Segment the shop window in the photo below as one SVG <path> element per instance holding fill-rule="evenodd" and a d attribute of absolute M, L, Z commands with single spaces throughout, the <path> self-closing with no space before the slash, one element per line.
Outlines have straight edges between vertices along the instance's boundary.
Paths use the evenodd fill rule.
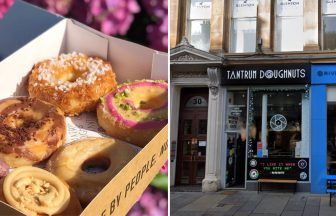
<path fill-rule="evenodd" d="M 207 51 L 210 49 L 210 30 L 211 8 L 211 0 L 190 0 L 190 6 L 188 20 L 188 37 L 191 44 L 197 48 L 202 50 Z"/>
<path fill-rule="evenodd" d="M 251 52 L 255 52 L 256 46 L 256 39 L 257 17 L 257 0 L 252 0 L 248 1 L 244 0 L 232 0 L 232 9 L 231 32 L 231 40 L 230 51 L 236 53 Z"/>
<path fill-rule="evenodd" d="M 275 8 L 276 12 L 275 37 L 275 51 L 303 51 L 304 34 L 303 29 L 303 8 L 304 0 L 277 0 Z"/>
<path fill-rule="evenodd" d="M 328 103 L 327 112 L 327 163 L 328 173 L 332 174 L 336 174 L 336 102 L 331 102 L 333 103 Z"/>
<path fill-rule="evenodd" d="M 326 0 L 322 0 L 322 22 L 323 40 L 323 44 L 322 46 L 323 50 L 335 50 L 336 48 L 336 1 Z"/>
<path fill-rule="evenodd" d="M 249 123 L 249 133 L 248 154 L 249 158 L 257 157 L 280 158 L 300 158 L 309 156 L 309 140 L 307 118 L 310 117 L 305 114 L 307 107 L 302 108 L 304 103 L 309 105 L 306 93 L 299 90 L 295 91 L 286 90 L 272 91 L 262 91 L 256 90 L 250 92 Z"/>

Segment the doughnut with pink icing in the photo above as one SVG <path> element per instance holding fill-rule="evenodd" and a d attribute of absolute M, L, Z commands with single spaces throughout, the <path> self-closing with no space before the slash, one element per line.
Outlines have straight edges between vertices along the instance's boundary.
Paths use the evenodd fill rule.
<path fill-rule="evenodd" d="M 145 80 L 139 80 L 132 83 L 126 83 L 121 85 L 115 90 L 111 92 L 103 98 L 97 109 L 98 123 L 108 134 L 115 138 L 143 147 L 167 124 L 167 119 L 168 115 L 167 111 L 168 105 L 168 87 L 167 83 L 163 81 Z"/>

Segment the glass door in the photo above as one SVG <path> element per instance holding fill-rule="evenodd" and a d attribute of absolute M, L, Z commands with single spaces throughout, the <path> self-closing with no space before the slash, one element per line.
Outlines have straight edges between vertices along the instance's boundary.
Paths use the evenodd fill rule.
<path fill-rule="evenodd" d="M 336 102 L 329 102 L 327 108 L 327 164 L 327 170 L 329 174 L 331 174 L 335 175 L 336 173 Z"/>
<path fill-rule="evenodd" d="M 247 100 L 247 91 L 227 91 L 226 112 L 226 121 L 225 125 L 226 143 L 226 164 L 225 183 L 225 187 L 245 188 L 245 175 L 246 141 L 246 122 L 247 106 L 246 108 Z"/>

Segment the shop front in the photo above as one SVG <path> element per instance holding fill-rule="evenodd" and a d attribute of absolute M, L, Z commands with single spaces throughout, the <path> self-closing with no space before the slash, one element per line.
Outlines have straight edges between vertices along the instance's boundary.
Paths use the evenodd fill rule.
<path fill-rule="evenodd" d="M 326 174 L 336 174 L 336 64 L 313 64 L 311 69 L 312 73 L 311 97 L 312 123 L 312 156 L 311 154 L 312 166 L 311 191 L 315 193 L 326 193 Z"/>
<path fill-rule="evenodd" d="M 310 94 L 309 88 L 310 80 L 310 64 L 285 63 L 284 64 L 232 65 L 224 66 L 221 78 L 221 85 L 225 92 L 223 108 L 225 125 L 223 131 L 221 170 L 221 188 L 237 188 L 256 189 L 256 182 L 259 178 L 278 179 L 294 179 L 298 181 L 298 191 L 310 191 Z"/>

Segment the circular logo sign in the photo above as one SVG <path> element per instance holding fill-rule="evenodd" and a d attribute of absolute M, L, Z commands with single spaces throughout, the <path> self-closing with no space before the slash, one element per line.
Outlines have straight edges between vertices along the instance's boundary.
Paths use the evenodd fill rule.
<path fill-rule="evenodd" d="M 317 72 L 318 76 L 323 76 L 323 71 L 319 71 Z"/>
<path fill-rule="evenodd" d="M 273 71 L 271 70 L 267 70 L 265 74 L 266 78 L 270 79 L 273 78 Z"/>
<path fill-rule="evenodd" d="M 232 165 L 233 161 L 233 158 L 231 157 L 229 157 L 228 161 L 229 165 Z"/>
<path fill-rule="evenodd" d="M 299 159 L 298 166 L 300 169 L 305 169 L 307 167 L 307 163 L 306 160 L 302 159 L 300 161 Z"/>
<path fill-rule="evenodd" d="M 301 172 L 300 175 L 300 179 L 302 180 L 306 180 L 307 178 L 308 177 L 306 172 Z"/>
<path fill-rule="evenodd" d="M 258 170 L 254 169 L 253 169 L 251 170 L 250 170 L 249 174 L 250 178 L 254 180 L 258 178 L 259 174 Z"/>
<path fill-rule="evenodd" d="M 256 167 L 257 165 L 257 161 L 255 159 L 251 159 L 253 160 L 250 160 L 249 165 L 252 167 Z"/>
<path fill-rule="evenodd" d="M 277 131 L 281 131 L 285 129 L 287 125 L 287 121 L 285 117 L 284 116 L 280 114 L 277 114 L 273 116 L 270 121 L 270 128 L 271 126 L 272 130 Z"/>

